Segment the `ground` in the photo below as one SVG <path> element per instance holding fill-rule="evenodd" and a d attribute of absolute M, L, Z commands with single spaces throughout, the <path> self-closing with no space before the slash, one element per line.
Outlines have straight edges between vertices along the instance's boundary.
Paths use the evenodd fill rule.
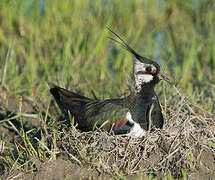
<path fill-rule="evenodd" d="M 66 119 L 59 117 L 58 121 L 52 123 L 51 112 L 49 117 L 41 112 L 42 120 L 38 113 L 35 113 L 34 108 L 30 109 L 29 102 L 23 101 L 23 114 L 25 117 L 31 110 L 35 117 L 33 121 L 31 117 L 26 117 L 22 119 L 15 114 L 11 114 L 2 110 L 1 116 L 6 120 L 6 123 L 14 128 L 9 129 L 7 125 L 1 127 L 1 132 L 9 152 L 3 152 L 7 160 L 6 162 L 3 161 L 3 178 L 32 179 L 73 179 L 78 178 L 88 179 L 91 177 L 100 179 L 113 177 L 118 178 L 134 179 L 140 177 L 164 177 L 181 178 L 185 176 L 193 179 L 215 177 L 215 153 L 214 138 L 215 126 L 214 115 L 207 112 L 197 104 L 191 104 L 187 98 L 179 93 L 178 89 L 175 87 L 175 98 L 167 99 L 166 104 L 176 104 L 169 108 L 166 115 L 168 120 L 165 124 L 164 129 L 151 129 L 144 139 L 132 138 L 125 135 L 116 135 L 98 129 L 93 132 L 81 132 L 73 126 L 69 125 Z M 6 163 L 10 163 L 13 157 L 21 158 L 16 171 L 7 169 Z M 22 128 L 18 126 L 23 126 L 25 137 L 20 138 L 18 133 L 22 133 Z M 50 112 L 57 107 L 55 104 L 50 104 Z M 23 121 L 23 125 L 19 124 L 19 120 L 31 120 L 31 123 Z M 26 152 L 19 151 L 20 148 L 24 149 Z M 46 125 L 42 121 L 46 118 Z M 18 131 L 14 132 L 15 126 Z M 29 138 L 27 146 L 25 143 Z M 26 111 L 24 114 L 24 110 L 26 105 Z M 9 121 L 13 116 L 15 118 Z M 10 104 L 12 109 L 15 108 Z M 17 147 L 14 147 L 14 142 Z"/>

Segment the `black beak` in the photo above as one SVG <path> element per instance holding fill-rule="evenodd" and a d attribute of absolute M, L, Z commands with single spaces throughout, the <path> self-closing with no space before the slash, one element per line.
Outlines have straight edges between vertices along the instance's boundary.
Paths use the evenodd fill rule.
<path fill-rule="evenodd" d="M 169 83 L 170 84 L 172 84 L 172 82 L 165 74 L 161 74 L 159 71 L 158 76 L 159 80 L 163 80 Z"/>

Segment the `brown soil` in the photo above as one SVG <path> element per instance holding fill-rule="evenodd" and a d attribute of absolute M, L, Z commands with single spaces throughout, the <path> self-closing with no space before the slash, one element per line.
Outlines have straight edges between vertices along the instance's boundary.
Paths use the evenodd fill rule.
<path fill-rule="evenodd" d="M 26 173 L 19 171 L 15 171 L 3 177 L 3 179 L 11 179 L 16 180 L 20 179 L 27 180 L 40 180 L 44 179 L 49 180 L 61 180 L 65 179 L 70 180 L 88 179 L 111 179 L 112 176 L 107 174 L 102 174 L 96 170 L 90 170 L 86 167 L 81 167 L 75 164 L 70 161 L 61 159 L 56 159 L 58 160 L 53 160 L 47 163 L 42 163 L 38 162 L 37 172 L 30 173 Z M 213 156 L 213 155 L 209 153 L 209 154 L 205 152 L 206 153 L 203 153 L 201 158 L 205 160 L 201 160 L 201 164 L 200 169 L 197 173 L 197 171 L 187 173 L 187 177 L 191 180 L 213 179 L 215 178 L 215 174 L 213 173 L 209 173 L 213 166 L 214 167 L 215 163 L 211 164 L 211 159 L 209 158 Z M 139 175 L 139 172 L 132 175 L 128 175 L 127 174 L 126 179 L 137 179 Z M 149 159 L 149 161 L 156 161 L 157 157 L 157 155 L 152 155 Z M 207 173 L 206 174 L 205 168 L 209 168 L 208 167 L 211 169 L 207 169 L 209 172 Z M 206 154 L 206 159 L 205 157 Z"/>
<path fill-rule="evenodd" d="M 64 179 L 79 180 L 81 176 L 82 179 L 89 179 L 92 177 L 98 179 L 98 172 L 94 170 L 88 170 L 87 167 L 81 167 L 75 164 L 65 160 L 59 159 L 55 160 L 53 160 L 47 163 L 41 164 L 39 162 L 39 164 L 37 168 L 37 172 L 32 173 L 14 172 L 3 178 L 8 179 L 23 179 L 42 180 L 62 180 Z M 102 176 L 99 177 L 102 178 Z"/>

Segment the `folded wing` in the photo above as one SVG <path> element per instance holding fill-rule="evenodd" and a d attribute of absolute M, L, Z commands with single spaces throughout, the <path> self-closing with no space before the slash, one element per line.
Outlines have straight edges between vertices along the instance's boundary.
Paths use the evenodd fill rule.
<path fill-rule="evenodd" d="M 68 115 L 68 112 L 70 112 L 71 116 L 74 117 L 75 123 L 79 124 L 78 125 L 78 128 L 84 131 L 88 131 L 93 129 L 96 126 L 102 126 L 107 130 L 108 130 L 113 127 L 116 132 L 121 132 L 122 127 L 123 125 L 126 129 L 130 127 L 125 126 L 127 122 L 126 115 L 128 111 L 128 109 L 125 102 L 127 100 L 126 98 L 106 100 L 97 100 L 91 99 L 60 87 L 56 86 L 50 89 L 50 90 L 61 110 L 64 114 Z"/>

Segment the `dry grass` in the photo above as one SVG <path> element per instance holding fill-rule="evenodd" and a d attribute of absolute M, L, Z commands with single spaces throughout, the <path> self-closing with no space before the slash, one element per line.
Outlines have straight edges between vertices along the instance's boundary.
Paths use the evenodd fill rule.
<path fill-rule="evenodd" d="M 166 175 L 170 172 L 173 177 L 178 178 L 182 177 L 184 171 L 188 172 L 188 175 L 193 173 L 191 172 L 201 171 L 206 174 L 214 173 L 215 169 L 215 163 L 214 159 L 215 149 L 215 116 L 205 111 L 199 105 L 189 103 L 188 99 L 184 95 L 180 94 L 177 88 L 175 88 L 175 98 L 169 98 L 166 103 L 174 105 L 168 108 L 167 117 L 168 121 L 163 129 L 151 130 L 143 140 L 139 139 L 131 138 L 125 135 L 116 135 L 98 130 L 94 132 L 82 133 L 72 126 L 67 133 L 62 133 L 57 141 L 58 146 L 57 150 L 67 154 L 69 158 L 80 165 L 87 164 L 92 167 L 97 169 L 101 173 L 107 173 L 112 175 L 116 172 L 119 172 L 125 175 L 129 175 L 139 173 L 140 171 L 146 174 Z"/>
<path fill-rule="evenodd" d="M 173 94 L 165 99 L 164 111 L 163 112 L 166 122 L 164 129 L 152 129 L 144 139 L 140 139 L 132 138 L 126 135 L 115 135 L 111 132 L 105 132 L 99 129 L 92 132 L 81 132 L 73 126 L 69 126 L 64 121 L 53 121 L 52 117 L 56 117 L 55 107 L 52 103 L 49 110 L 47 109 L 46 113 L 38 112 L 40 124 L 36 131 L 33 127 L 28 130 L 23 129 L 22 118 L 29 114 L 14 114 L 9 116 L 5 114 L 5 120 L 1 120 L 2 124 L 8 123 L 4 128 L 13 130 L 11 133 L 13 137 L 9 141 L 5 141 L 5 146 L 10 150 L 0 157 L 5 157 L 2 163 L 5 167 L 4 171 L 11 174 L 8 168 L 24 170 L 28 172 L 36 171 L 38 174 L 38 163 L 49 162 L 55 159 L 64 159 L 78 165 L 78 167 L 87 167 L 96 170 L 100 174 L 114 176 L 122 175 L 126 177 L 132 175 L 157 176 L 162 177 L 171 174 L 172 177 L 179 178 L 197 173 L 204 175 L 213 175 L 215 171 L 215 116 L 204 109 L 203 106 L 193 102 L 187 97 L 181 94 L 177 88 L 173 87 Z M 20 130 L 14 121 L 15 119 L 21 122 Z"/>

